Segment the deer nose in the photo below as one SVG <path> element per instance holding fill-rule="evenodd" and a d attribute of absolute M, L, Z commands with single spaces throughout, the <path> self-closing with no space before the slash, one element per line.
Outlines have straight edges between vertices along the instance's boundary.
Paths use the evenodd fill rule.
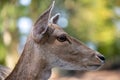
<path fill-rule="evenodd" d="M 100 60 L 105 61 L 105 57 L 102 55 L 97 55 Z"/>

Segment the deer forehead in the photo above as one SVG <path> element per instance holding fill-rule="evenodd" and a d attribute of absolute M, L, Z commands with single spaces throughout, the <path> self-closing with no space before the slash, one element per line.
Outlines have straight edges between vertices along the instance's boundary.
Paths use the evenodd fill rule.
<path fill-rule="evenodd" d="M 55 30 L 65 31 L 61 28 L 61 27 L 56 24 L 50 23 L 47 25 Z"/>
<path fill-rule="evenodd" d="M 61 27 L 56 24 L 54 24 L 51 23 L 47 25 L 54 30 L 53 34 L 55 35 L 59 35 L 58 36 L 62 34 L 68 35 Z"/>

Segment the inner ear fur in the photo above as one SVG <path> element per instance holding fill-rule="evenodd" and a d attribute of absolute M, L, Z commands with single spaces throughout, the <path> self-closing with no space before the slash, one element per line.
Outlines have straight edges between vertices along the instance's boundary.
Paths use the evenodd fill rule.
<path fill-rule="evenodd" d="M 60 13 L 58 13 L 54 15 L 50 20 L 51 23 L 57 24 L 57 23 L 59 19 Z"/>

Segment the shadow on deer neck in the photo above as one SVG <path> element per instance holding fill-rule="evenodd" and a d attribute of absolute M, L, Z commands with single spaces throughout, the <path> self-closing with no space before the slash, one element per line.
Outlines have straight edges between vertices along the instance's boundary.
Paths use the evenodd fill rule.
<path fill-rule="evenodd" d="M 42 50 L 40 53 L 40 49 L 38 52 L 38 48 L 37 45 L 35 45 L 34 41 L 31 40 L 30 37 L 29 37 L 26 44 L 25 45 L 23 52 L 16 66 L 12 72 L 7 78 L 6 80 L 47 80 L 49 77 L 51 72 L 51 68 L 49 67 L 44 55 L 41 54 L 44 54 Z"/>

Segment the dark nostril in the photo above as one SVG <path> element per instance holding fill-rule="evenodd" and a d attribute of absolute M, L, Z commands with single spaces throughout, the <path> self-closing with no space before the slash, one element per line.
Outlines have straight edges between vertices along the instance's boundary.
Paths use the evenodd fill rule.
<path fill-rule="evenodd" d="M 102 60 L 105 61 L 105 57 L 100 55 L 97 56 Z"/>

